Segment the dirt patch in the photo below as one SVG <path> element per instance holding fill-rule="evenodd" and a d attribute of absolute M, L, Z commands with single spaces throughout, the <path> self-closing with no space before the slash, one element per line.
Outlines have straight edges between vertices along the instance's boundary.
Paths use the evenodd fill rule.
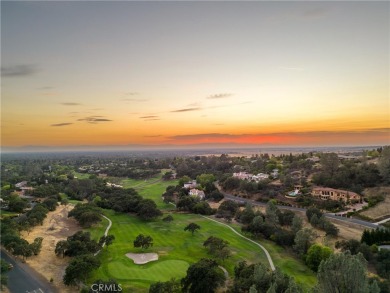
<path fill-rule="evenodd" d="M 156 253 L 137 253 L 139 254 L 133 253 L 127 253 L 126 256 L 134 261 L 135 264 L 144 264 L 149 262 L 158 260 L 158 254 Z"/>
<path fill-rule="evenodd" d="M 26 263 L 45 277 L 49 282 L 52 277 L 53 283 L 61 292 L 70 293 L 74 292 L 74 289 L 67 287 L 61 282 L 66 268 L 70 260 L 68 257 L 57 257 L 54 252 L 56 243 L 61 240 L 66 240 L 67 237 L 72 235 L 81 229 L 76 220 L 72 218 L 68 218 L 68 212 L 73 209 L 74 205 L 58 206 L 56 210 L 57 211 L 49 212 L 42 226 L 36 226 L 28 235 L 27 232 L 22 233 L 22 237 L 30 243 L 32 243 L 36 237 L 42 237 L 43 239 L 41 253 L 37 256 L 33 256 L 27 259 Z"/>

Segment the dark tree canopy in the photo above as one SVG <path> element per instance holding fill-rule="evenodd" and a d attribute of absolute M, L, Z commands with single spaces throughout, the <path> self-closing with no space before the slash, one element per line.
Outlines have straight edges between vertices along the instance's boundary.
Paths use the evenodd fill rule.
<path fill-rule="evenodd" d="M 134 241 L 133 244 L 135 248 L 141 247 L 142 249 L 146 249 L 152 246 L 153 246 L 153 240 L 151 236 L 147 235 L 139 234 Z"/>
<path fill-rule="evenodd" d="M 184 231 L 188 231 L 187 230 L 191 232 L 192 234 L 193 235 L 195 231 L 201 229 L 201 228 L 198 224 L 194 223 L 191 223 L 187 225 L 184 229 Z"/>
<path fill-rule="evenodd" d="M 219 286 L 223 285 L 225 281 L 225 277 L 223 271 L 219 268 L 217 263 L 213 260 L 209 259 L 201 259 L 201 260 L 193 264 L 188 268 L 186 277 L 182 279 L 181 284 L 182 282 L 183 292 L 196 293 L 202 292 L 203 293 L 214 293 Z"/>

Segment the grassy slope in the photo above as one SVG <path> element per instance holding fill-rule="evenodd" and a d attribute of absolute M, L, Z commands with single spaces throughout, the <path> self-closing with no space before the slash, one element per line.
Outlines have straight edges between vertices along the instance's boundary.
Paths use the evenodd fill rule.
<path fill-rule="evenodd" d="M 188 265 L 204 257 L 210 257 L 202 245 L 204 240 L 211 235 L 228 240 L 234 255 L 223 264 L 232 276 L 234 266 L 238 261 L 245 260 L 249 263 L 256 262 L 267 262 L 265 256 L 259 247 L 239 237 L 227 228 L 207 220 L 197 215 L 185 214 L 173 214 L 175 220 L 170 224 L 162 222 L 161 219 L 151 222 L 143 222 L 131 215 L 119 214 L 106 209 L 105 214 L 114 222 L 109 234 L 114 234 L 116 238 L 113 245 L 103 251 L 100 256 L 103 265 L 94 274 L 90 280 L 115 278 L 125 288 L 133 292 L 146 292 L 151 282 L 166 281 L 173 277 L 179 279 L 184 276 Z M 311 288 L 316 282 L 315 274 L 308 269 L 304 264 L 282 248 L 269 241 L 261 240 L 261 244 L 270 252 L 276 266 L 292 277 L 306 289 Z M 161 196 L 167 186 L 177 184 L 177 180 L 173 181 L 159 181 L 157 177 L 146 180 L 136 180 L 126 179 L 121 181 L 124 187 L 135 188 L 143 197 L 153 199 L 157 204 L 166 213 L 173 208 L 162 201 Z M 154 246 L 145 252 L 156 252 L 160 255 L 159 261 L 143 265 L 136 265 L 124 255 L 129 252 L 142 252 L 142 249 L 135 249 L 132 243 L 136 236 L 141 233 L 151 235 L 154 240 Z M 103 234 L 108 220 L 103 220 L 101 224 L 89 230 L 94 238 L 98 239 Z M 192 236 L 190 232 L 184 232 L 184 227 L 191 222 L 197 222 L 202 228 Z M 239 231 L 239 225 L 234 225 L 235 229 Z"/>

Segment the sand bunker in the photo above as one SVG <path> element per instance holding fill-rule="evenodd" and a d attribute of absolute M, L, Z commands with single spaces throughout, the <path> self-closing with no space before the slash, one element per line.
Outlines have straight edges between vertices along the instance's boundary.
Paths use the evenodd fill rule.
<path fill-rule="evenodd" d="M 144 264 L 149 262 L 158 260 L 158 254 L 154 253 L 127 253 L 126 256 L 134 261 L 135 264 Z"/>

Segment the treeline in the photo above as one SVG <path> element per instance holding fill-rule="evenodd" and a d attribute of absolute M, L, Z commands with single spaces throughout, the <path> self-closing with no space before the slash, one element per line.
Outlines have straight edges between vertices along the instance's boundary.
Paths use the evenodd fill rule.
<path fill-rule="evenodd" d="M 107 246 L 111 244 L 115 238 L 113 235 L 102 236 L 98 242 L 92 239 L 89 232 L 78 231 L 73 235 L 66 238 L 68 239 L 57 242 L 55 249 L 55 255 L 62 257 L 68 256 L 73 258 L 72 259 L 66 269 L 63 278 L 63 283 L 68 286 L 78 286 L 82 283 L 86 282 L 88 277 L 91 275 L 92 271 L 100 267 L 100 260 L 95 255 L 102 247 L 104 242 Z"/>
<path fill-rule="evenodd" d="M 374 230 L 364 230 L 364 231 L 361 238 L 361 242 L 366 244 L 369 245 L 375 244 L 379 245 L 384 244 L 390 244 L 390 229 L 386 228 L 378 228 Z"/>
<path fill-rule="evenodd" d="M 386 146 L 381 150 L 378 164 L 368 163 L 364 161 L 362 162 L 355 162 L 351 160 L 340 161 L 339 157 L 334 153 L 325 153 L 321 154 L 320 163 L 321 161 L 321 171 L 313 176 L 313 182 L 318 185 L 336 188 L 344 188 L 359 193 L 361 193 L 364 188 L 377 186 L 381 184 L 385 184 L 389 182 L 390 150 L 390 146 Z"/>
<path fill-rule="evenodd" d="M 20 256 L 24 259 L 34 255 L 38 255 L 41 249 L 43 238 L 39 237 L 34 239 L 33 243 L 29 243 L 24 239 L 20 237 L 20 231 L 26 231 L 29 233 L 34 226 L 38 225 L 42 225 L 44 220 L 47 216 L 49 209 L 54 210 L 57 205 L 57 201 L 56 200 L 54 208 L 51 204 L 44 203 L 35 205 L 31 210 L 17 218 L 13 219 L 7 218 L 2 220 L 0 226 L 1 236 L 0 243 L 15 256 Z"/>
<path fill-rule="evenodd" d="M 98 207 L 107 209 L 111 209 L 117 212 L 130 213 L 134 213 L 143 220 L 152 220 L 162 215 L 162 212 L 158 209 L 156 204 L 153 200 L 149 199 L 145 199 L 141 196 L 133 189 L 110 188 L 98 193 L 94 199 L 94 201 Z"/>

